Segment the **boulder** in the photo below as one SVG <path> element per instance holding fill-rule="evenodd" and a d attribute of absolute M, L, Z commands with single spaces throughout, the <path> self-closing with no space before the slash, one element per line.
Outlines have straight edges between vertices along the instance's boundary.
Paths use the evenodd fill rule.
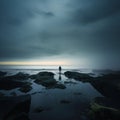
<path fill-rule="evenodd" d="M 39 80 L 44 79 L 50 78 L 54 78 L 54 73 L 50 72 L 45 72 L 47 71 L 43 72 L 39 72 L 38 74 L 31 75 L 30 78 L 33 79 Z"/>
<path fill-rule="evenodd" d="M 64 73 L 66 77 L 77 80 L 85 82 L 89 82 L 93 77 L 92 77 L 88 74 L 75 72 L 68 71 Z"/>
<path fill-rule="evenodd" d="M 32 90 L 32 89 L 31 85 L 25 85 L 23 86 L 18 90 L 24 93 L 26 93 Z"/>
<path fill-rule="evenodd" d="M 41 106 L 34 109 L 35 114 L 36 113 L 39 113 L 44 111 L 45 109 Z"/>
<path fill-rule="evenodd" d="M 6 75 L 7 73 L 8 72 L 4 72 L 0 71 L 0 77 L 2 77 Z"/>
<path fill-rule="evenodd" d="M 94 80 L 90 81 L 91 85 L 96 89 L 104 96 L 108 97 L 112 99 L 116 99 L 120 100 L 120 74 L 116 73 L 112 74 L 108 74 L 104 75 L 94 78 Z"/>
<path fill-rule="evenodd" d="M 53 79 L 54 77 L 54 73 L 50 72 L 39 72 L 36 77 L 36 80 L 44 80 L 45 78 L 45 80 L 50 78 Z"/>
<path fill-rule="evenodd" d="M 100 105 L 96 103 L 92 103 L 90 109 L 90 110 L 88 114 L 90 116 L 91 120 L 120 120 L 120 111 L 114 108 L 107 107 Z"/>
<path fill-rule="evenodd" d="M 63 104 L 70 104 L 72 102 L 68 100 L 61 100 L 60 103 Z"/>
<path fill-rule="evenodd" d="M 17 96 L 17 93 L 16 92 L 11 92 L 10 95 L 15 96 L 13 97 Z"/>
<path fill-rule="evenodd" d="M 29 78 L 29 74 L 24 73 L 20 72 L 15 75 L 11 76 L 13 78 L 11 79 L 18 80 L 27 80 Z"/>
<path fill-rule="evenodd" d="M 24 74 L 26 73 L 18 72 L 20 73 L 15 74 L 17 75 L 7 76 L 0 78 L 0 89 L 9 90 L 14 89 L 18 87 L 22 87 L 22 86 L 27 84 L 27 81 L 23 81 L 26 80 L 29 78 L 29 74 Z"/>
<path fill-rule="evenodd" d="M 63 84 L 57 84 L 53 86 L 53 88 L 64 89 L 66 89 L 66 86 Z"/>
<path fill-rule="evenodd" d="M 6 79 L 4 79 L 0 80 L 0 90 L 9 90 L 14 89 L 19 87 L 23 87 L 21 86 L 25 85 L 25 83 L 17 81 L 12 80 L 8 78 L 8 80 L 6 76 Z"/>
<path fill-rule="evenodd" d="M 56 84 L 57 82 L 54 78 L 54 74 L 50 72 L 39 72 L 38 75 L 37 73 L 35 77 L 34 75 L 35 81 L 34 82 L 38 84 L 40 84 L 46 87 L 50 87 Z"/>
<path fill-rule="evenodd" d="M 5 94 L 1 92 L 0 93 L 0 97 L 6 96 L 5 95 Z"/>
<path fill-rule="evenodd" d="M 1 107 L 0 112 L 0 118 L 3 120 L 29 120 L 28 114 L 30 109 L 31 100 L 31 96 L 29 95 L 24 95 L 26 96 L 12 97 L 4 97 L 0 98 L 0 109 Z"/>
<path fill-rule="evenodd" d="M 38 79 L 34 81 L 35 83 L 40 84 L 46 87 L 50 87 L 54 86 L 57 82 L 55 79 L 47 78 L 49 77 L 43 77 L 45 78 L 40 80 L 40 78 L 38 81 Z"/>
<path fill-rule="evenodd" d="M 35 80 L 34 82 L 41 85 L 46 87 L 48 89 L 58 88 L 59 89 L 65 89 L 66 88 L 65 85 L 61 84 L 58 84 L 56 80 L 54 78 L 54 73 L 50 72 L 40 72 L 36 75 L 32 75 L 31 77 L 36 79 Z"/>

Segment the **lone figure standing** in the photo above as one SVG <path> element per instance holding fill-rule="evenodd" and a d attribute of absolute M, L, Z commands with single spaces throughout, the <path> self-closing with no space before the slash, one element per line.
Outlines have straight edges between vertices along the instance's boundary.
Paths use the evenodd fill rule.
<path fill-rule="evenodd" d="M 62 70 L 61 66 L 59 66 L 59 72 L 61 75 L 61 70 Z"/>

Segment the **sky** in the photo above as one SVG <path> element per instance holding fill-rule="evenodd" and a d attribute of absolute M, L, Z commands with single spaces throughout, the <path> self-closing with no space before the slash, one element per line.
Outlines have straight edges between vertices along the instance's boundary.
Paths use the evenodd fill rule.
<path fill-rule="evenodd" d="M 42 64 L 42 65 L 46 64 L 53 65 L 76 65 L 83 68 L 95 68 L 116 69 L 120 69 L 120 53 L 119 55 L 120 49 L 120 0 L 59 0 L 0 0 L 0 64 L 33 64 L 38 65 Z"/>

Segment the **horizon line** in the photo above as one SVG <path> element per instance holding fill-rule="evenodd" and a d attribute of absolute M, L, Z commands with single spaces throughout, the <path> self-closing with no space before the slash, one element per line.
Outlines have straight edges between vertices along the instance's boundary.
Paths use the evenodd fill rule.
<path fill-rule="evenodd" d="M 16 61 L 3 61 L 5 62 L 0 62 L 0 65 L 20 65 L 33 66 L 57 66 L 55 65 L 62 66 L 70 66 L 73 64 L 68 63 L 70 62 L 64 61 L 30 61 L 28 62 L 24 61 L 26 62 Z"/>

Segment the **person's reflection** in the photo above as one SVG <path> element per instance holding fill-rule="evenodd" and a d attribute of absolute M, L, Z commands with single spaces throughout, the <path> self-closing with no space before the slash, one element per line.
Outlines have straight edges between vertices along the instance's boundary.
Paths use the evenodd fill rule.
<path fill-rule="evenodd" d="M 61 74 L 60 72 L 59 74 L 59 80 L 61 80 L 62 79 Z"/>

